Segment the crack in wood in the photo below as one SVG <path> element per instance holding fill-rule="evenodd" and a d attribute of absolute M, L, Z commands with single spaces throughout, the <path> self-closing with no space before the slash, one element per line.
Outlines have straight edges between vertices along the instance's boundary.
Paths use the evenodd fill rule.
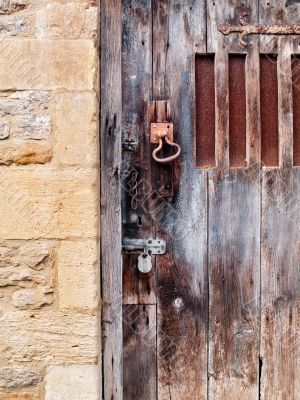
<path fill-rule="evenodd" d="M 300 25 L 294 24 L 275 24 L 271 25 L 259 24 L 254 24 L 256 25 L 249 24 L 245 21 L 245 17 L 249 16 L 249 13 L 242 13 L 239 19 L 241 25 L 234 25 L 224 24 L 219 27 L 219 31 L 226 36 L 232 33 L 240 33 L 240 44 L 245 48 L 248 44 L 245 39 L 247 36 L 255 34 L 266 35 L 300 35 Z"/>

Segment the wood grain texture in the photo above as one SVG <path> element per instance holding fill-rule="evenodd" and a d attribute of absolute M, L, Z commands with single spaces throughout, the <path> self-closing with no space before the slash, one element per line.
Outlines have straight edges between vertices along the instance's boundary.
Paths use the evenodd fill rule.
<path fill-rule="evenodd" d="M 101 36 L 102 40 L 101 55 L 101 99 L 105 99 L 101 104 L 101 227 L 102 231 L 101 240 L 102 270 L 102 299 L 103 303 L 102 324 L 103 338 L 102 342 L 103 350 L 103 400 L 122 400 L 122 303 L 121 296 L 122 292 L 121 225 L 121 190 L 120 179 L 121 145 L 122 104 L 121 83 L 121 1 L 102 0 L 101 5 Z"/>
<path fill-rule="evenodd" d="M 174 165 L 174 196 L 157 227 L 157 234 L 167 240 L 167 255 L 157 257 L 158 341 L 158 399 L 163 400 L 198 400 L 207 398 L 207 319 L 208 305 L 207 282 L 207 266 L 206 262 L 207 252 L 207 172 L 194 169 L 195 97 L 195 82 L 194 78 L 195 50 L 205 52 L 205 1 L 181 1 L 169 0 L 161 1 L 155 0 L 153 4 L 154 30 L 153 28 L 154 94 L 154 99 L 170 99 L 171 107 L 171 116 L 176 128 L 176 139 L 182 148 L 182 156 Z"/>
<path fill-rule="evenodd" d="M 300 6 L 299 2 L 292 0 L 259 0 L 259 22 L 263 24 L 300 24 Z M 262 53 L 277 53 L 280 51 L 279 44 L 281 37 L 277 35 L 260 35 L 260 48 Z M 295 49 L 299 49 L 299 36 L 295 35 L 290 37 L 292 45 Z"/>
<path fill-rule="evenodd" d="M 292 56 L 292 80 L 293 102 L 293 165 L 300 166 L 300 56 Z"/>
<path fill-rule="evenodd" d="M 147 104 L 152 92 L 152 12 L 150 0 L 122 0 L 122 95 L 123 111 L 122 130 L 123 152 L 123 194 L 122 209 L 123 237 L 151 239 L 154 235 L 154 226 L 151 215 L 151 203 L 150 195 L 152 190 L 151 183 L 151 150 L 149 138 L 149 125 L 147 119 Z M 148 274 L 139 273 L 137 266 L 137 255 L 125 255 L 123 265 L 123 304 L 156 304 L 155 283 L 155 268 Z M 137 188 L 135 192 L 134 174 L 136 174 L 137 182 Z M 136 206 L 132 203 L 136 194 Z"/>
<path fill-rule="evenodd" d="M 221 25 L 225 24 L 239 25 L 239 18 L 242 13 L 248 13 L 249 15 L 246 20 L 250 23 L 257 23 L 258 19 L 258 0 L 248 0 L 241 2 L 236 0 L 222 1 L 214 0 L 216 1 L 207 1 L 207 52 L 217 52 L 220 47 L 220 42 L 227 52 L 236 53 L 243 53 L 247 52 L 247 48 L 243 47 L 240 43 L 238 34 L 233 34 L 225 37 L 218 29 Z M 255 40 L 255 35 L 248 40 Z"/>
<path fill-rule="evenodd" d="M 209 290 L 210 296 L 209 319 L 209 399 L 230 399 L 257 400 L 259 389 L 259 358 L 258 354 L 259 332 L 259 297 L 260 275 L 260 201 L 259 168 L 247 170 L 243 169 L 232 170 L 224 176 L 211 172 L 209 182 Z"/>
<path fill-rule="evenodd" d="M 261 162 L 261 129 L 260 96 L 259 63 L 259 49 L 257 45 L 257 38 L 248 50 L 248 53 L 246 59 L 246 106 L 247 112 L 246 122 L 247 150 L 246 148 L 248 166 L 252 167 L 255 166 L 260 166 Z"/>
<path fill-rule="evenodd" d="M 217 51 L 215 65 L 215 77 L 216 109 L 216 165 L 220 170 L 229 169 L 229 85 L 228 81 L 229 77 L 228 64 L 228 54 L 224 49 L 222 44 L 220 43 Z"/>
<path fill-rule="evenodd" d="M 300 275 L 299 268 L 300 246 L 299 220 L 300 214 L 299 208 L 300 196 L 300 169 L 280 169 L 266 172 L 263 178 L 262 187 L 262 248 L 261 285 L 262 295 L 261 302 L 262 306 L 261 323 L 262 330 L 261 343 L 262 369 L 261 400 L 294 400 L 299 398 L 300 388 L 300 368 L 299 364 L 300 350 L 299 334 L 300 322 Z"/>
<path fill-rule="evenodd" d="M 157 400 L 156 391 L 157 387 L 156 382 L 156 305 L 125 305 L 123 309 L 123 330 L 124 356 L 123 360 L 124 380 L 124 400 Z"/>
<path fill-rule="evenodd" d="M 292 86 L 291 47 L 291 40 L 288 36 L 284 38 L 280 38 L 278 44 L 279 48 L 278 61 L 277 68 L 278 66 L 278 110 L 279 132 L 279 165 L 284 168 L 291 168 L 293 165 L 293 97 Z"/>

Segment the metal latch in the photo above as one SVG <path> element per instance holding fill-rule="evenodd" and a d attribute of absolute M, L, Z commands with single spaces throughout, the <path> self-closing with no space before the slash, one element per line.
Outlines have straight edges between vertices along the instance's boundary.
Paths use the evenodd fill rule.
<path fill-rule="evenodd" d="M 151 271 L 152 267 L 152 263 L 151 258 L 152 255 L 161 255 L 166 253 L 166 241 L 159 239 L 151 239 L 153 238 L 145 239 L 134 239 L 124 238 L 122 248 L 125 253 L 134 254 L 139 254 L 138 261 L 138 267 L 139 271 L 143 273 L 147 273 Z"/>
<path fill-rule="evenodd" d="M 152 154 L 154 160 L 159 163 L 168 163 L 178 158 L 181 153 L 181 148 L 178 144 L 173 142 L 174 138 L 173 139 L 174 133 L 174 128 L 173 123 L 167 122 L 159 122 L 155 123 L 151 123 L 150 132 L 150 143 L 159 145 L 155 149 Z M 171 156 L 163 158 L 160 158 L 156 155 L 163 149 L 163 138 L 167 144 L 172 147 L 176 148 L 177 150 L 175 154 Z"/>

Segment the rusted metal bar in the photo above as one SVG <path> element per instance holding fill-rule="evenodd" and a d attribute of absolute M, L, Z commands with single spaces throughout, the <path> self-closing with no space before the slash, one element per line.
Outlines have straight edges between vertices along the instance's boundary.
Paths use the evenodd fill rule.
<path fill-rule="evenodd" d="M 250 15 L 247 13 L 241 13 L 239 20 L 241 25 L 234 25 L 224 24 L 218 28 L 220 32 L 227 36 L 232 33 L 240 33 L 240 42 L 242 46 L 246 47 L 248 44 L 245 38 L 250 35 L 254 34 L 271 35 L 300 35 L 300 25 L 292 24 L 275 24 L 271 25 L 257 24 L 253 25 L 249 24 L 245 21 L 245 17 Z"/>

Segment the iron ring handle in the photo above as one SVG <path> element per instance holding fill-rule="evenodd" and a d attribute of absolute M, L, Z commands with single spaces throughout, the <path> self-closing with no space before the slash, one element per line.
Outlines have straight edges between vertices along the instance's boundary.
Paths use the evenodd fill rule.
<path fill-rule="evenodd" d="M 176 143 L 171 142 L 168 138 L 169 137 L 165 137 L 165 140 L 167 144 L 173 147 L 175 147 L 177 148 L 177 152 L 173 155 L 165 158 L 161 158 L 157 157 L 157 153 L 161 150 L 163 146 L 163 142 L 162 138 L 159 138 L 159 146 L 153 151 L 152 156 L 155 161 L 159 163 L 167 163 L 172 161 L 178 158 L 181 153 L 181 146 Z"/>

